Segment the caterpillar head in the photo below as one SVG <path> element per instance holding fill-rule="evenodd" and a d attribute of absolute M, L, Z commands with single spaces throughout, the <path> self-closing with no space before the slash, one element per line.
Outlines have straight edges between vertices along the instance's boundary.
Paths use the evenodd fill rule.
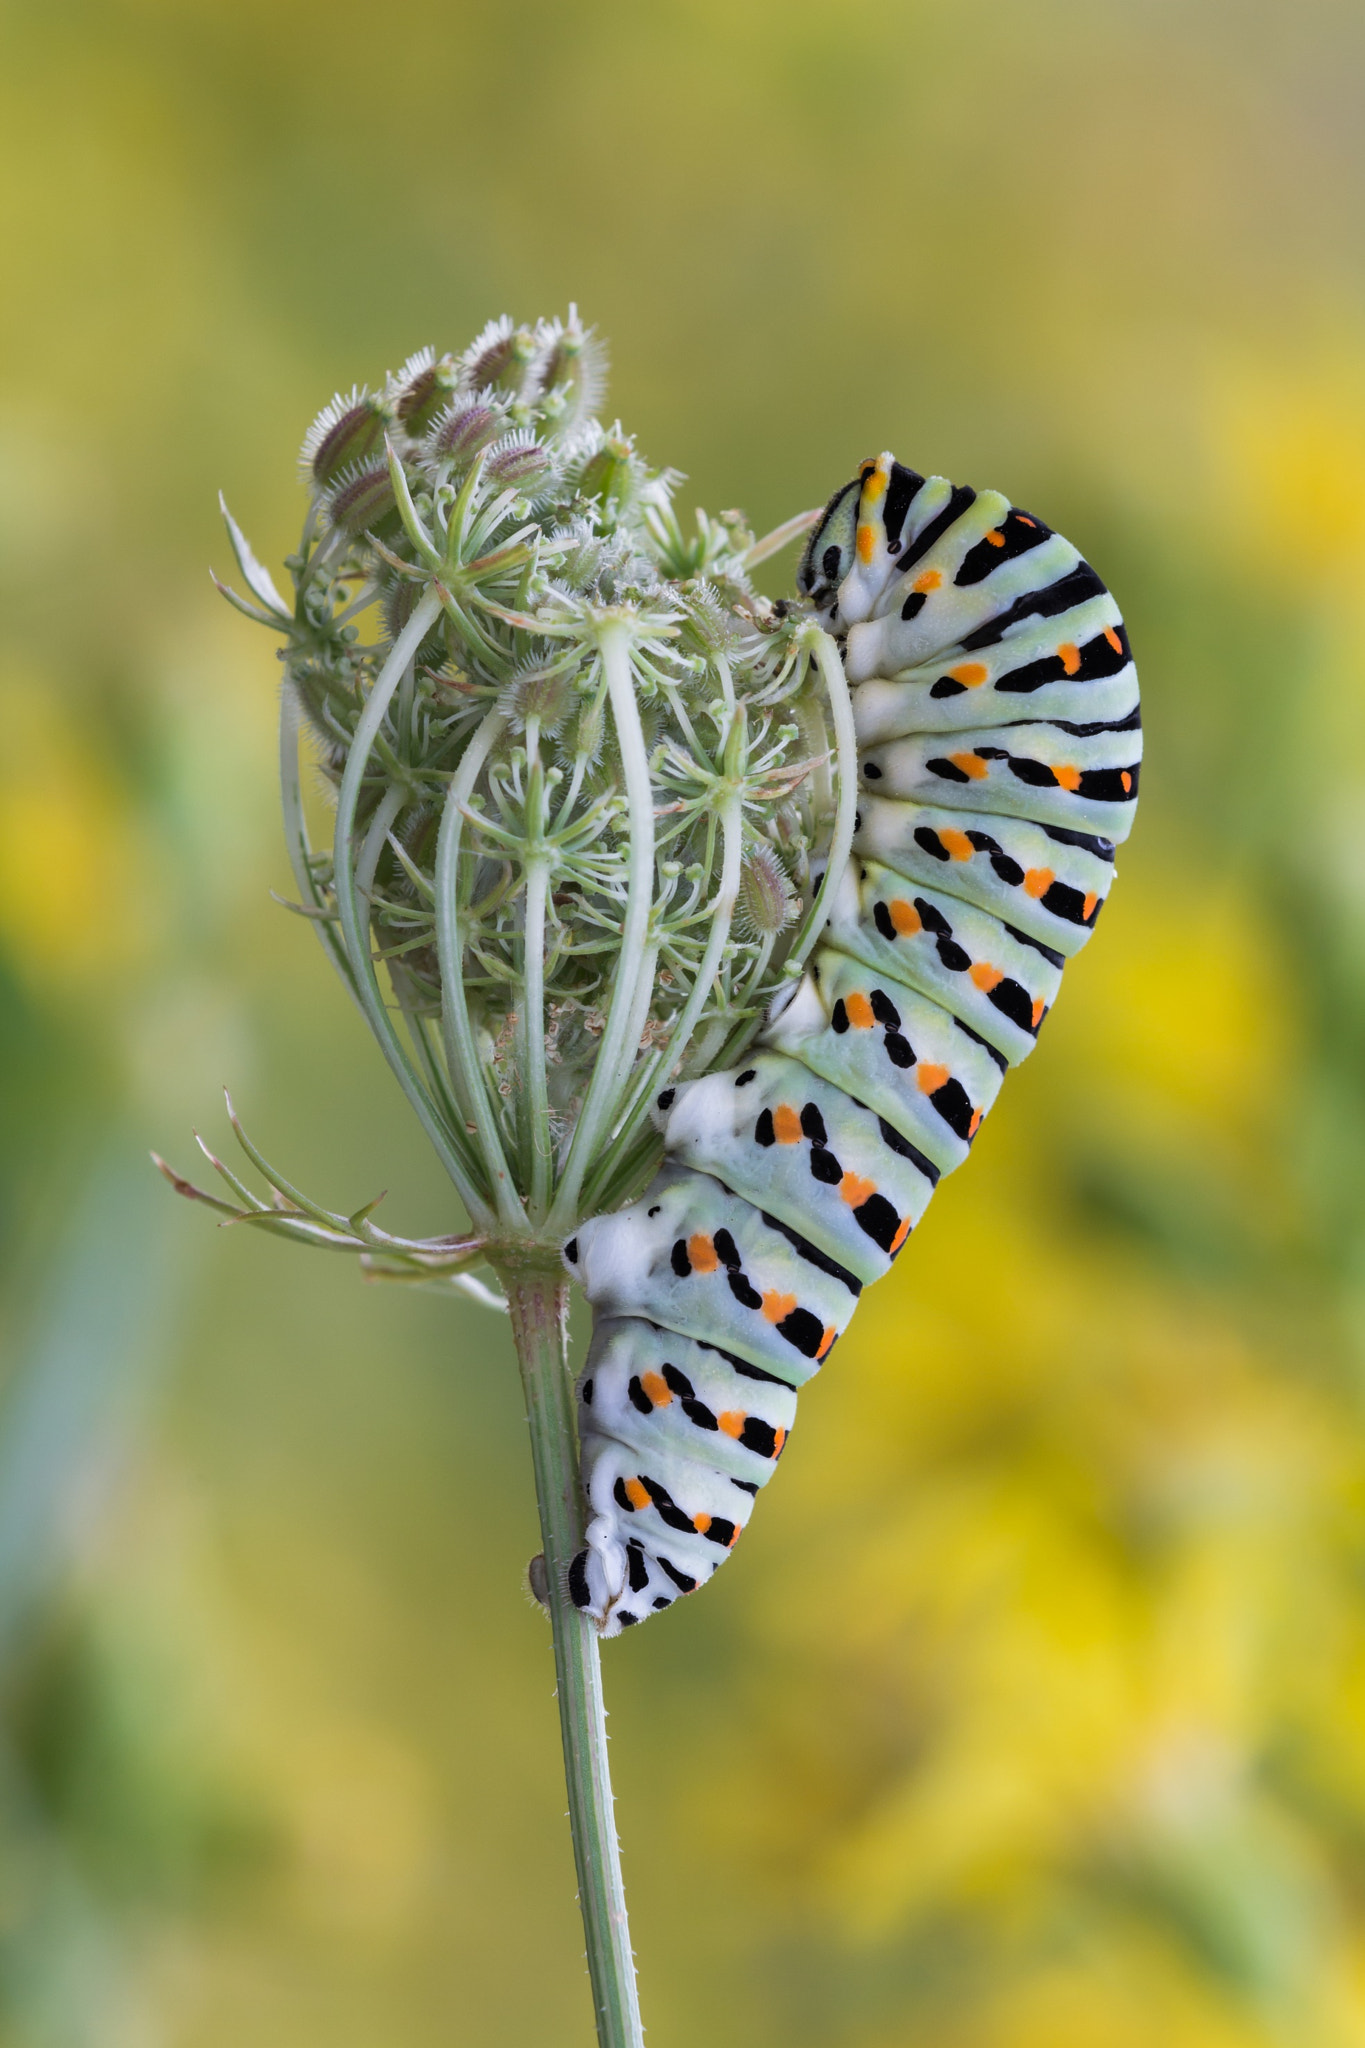
<path fill-rule="evenodd" d="M 830 610 L 835 604 L 839 587 L 855 561 L 856 534 L 862 479 L 861 473 L 834 493 L 809 539 L 797 573 L 798 589 L 821 611 Z"/>

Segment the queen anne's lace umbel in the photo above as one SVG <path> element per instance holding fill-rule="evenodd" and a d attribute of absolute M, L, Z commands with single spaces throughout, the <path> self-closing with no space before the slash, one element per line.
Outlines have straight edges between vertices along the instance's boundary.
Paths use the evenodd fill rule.
<path fill-rule="evenodd" d="M 287 706 L 309 731 L 317 764 L 337 795 L 338 834 L 332 851 L 313 850 L 287 766 L 286 806 L 302 898 L 434 1135 L 478 1226 L 574 1221 L 587 1194 L 608 1201 L 638 1187 L 658 1149 L 646 1108 L 660 1078 L 704 1071 L 742 1047 L 813 942 L 814 860 L 827 851 L 837 822 L 834 721 L 809 615 L 759 596 L 749 576 L 757 551 L 741 514 L 697 515 L 689 534 L 673 509 L 679 474 L 650 467 L 621 428 L 598 421 L 604 353 L 572 310 L 568 321 L 494 322 L 458 357 L 422 350 L 379 386 L 338 395 L 311 426 L 300 457 L 311 500 L 287 605 L 229 522 L 251 598 L 232 601 L 283 634 Z"/>

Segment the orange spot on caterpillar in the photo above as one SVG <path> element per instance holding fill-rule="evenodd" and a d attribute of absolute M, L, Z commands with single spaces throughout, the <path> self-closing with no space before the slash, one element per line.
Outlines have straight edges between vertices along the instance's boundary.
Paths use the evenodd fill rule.
<path fill-rule="evenodd" d="M 673 1398 L 672 1391 L 660 1375 L 652 1371 L 647 1371 L 641 1375 L 641 1386 L 655 1408 L 669 1405 Z"/>
<path fill-rule="evenodd" d="M 1037 521 L 1028 516 L 1021 513 L 1016 513 L 1015 515 L 1019 523 L 1032 529 L 1037 527 Z"/>
<path fill-rule="evenodd" d="M 855 1209 L 877 1192 L 875 1183 L 850 1172 L 845 1172 L 839 1183 L 839 1194 L 848 1207 Z"/>
<path fill-rule="evenodd" d="M 908 1217 L 900 1223 L 892 1240 L 890 1251 L 892 1255 L 898 1253 L 909 1234 L 911 1226 Z"/>
<path fill-rule="evenodd" d="M 822 1361 L 826 1356 L 836 1340 L 838 1332 L 835 1326 L 827 1326 L 823 1331 L 821 1341 L 816 1354 L 817 1361 Z"/>
<path fill-rule="evenodd" d="M 974 1137 L 982 1119 L 982 1110 L 974 1108 L 970 1119 L 968 1136 L 969 1140 Z"/>
<path fill-rule="evenodd" d="M 1003 971 L 986 962 L 979 962 L 972 965 L 969 971 L 969 977 L 975 986 L 984 993 L 988 993 L 1004 979 Z"/>
<path fill-rule="evenodd" d="M 1077 672 L 1080 666 L 1081 659 L 1078 647 L 1073 643 L 1063 643 L 1057 648 L 1057 653 L 1062 662 L 1066 675 L 1071 676 Z"/>
<path fill-rule="evenodd" d="M 736 1525 L 726 1547 L 732 1550 L 738 1540 L 742 1532 L 741 1526 Z"/>
<path fill-rule="evenodd" d="M 1088 892 L 1084 898 L 1083 903 L 1083 919 L 1088 922 L 1094 913 L 1099 900 L 1098 894 L 1094 892 Z"/>
<path fill-rule="evenodd" d="M 927 594 L 938 589 L 942 583 L 942 573 L 936 570 L 927 570 L 914 583 L 913 588 L 915 592 Z"/>
<path fill-rule="evenodd" d="M 868 998 L 860 992 L 855 992 L 845 999 L 845 1008 L 850 1024 L 859 1029 L 871 1029 L 876 1021 Z"/>
<path fill-rule="evenodd" d="M 747 1418 L 743 1411 L 727 1411 L 718 1415 L 717 1420 L 718 1429 L 732 1439 L 738 1439 L 741 1435 Z"/>
<path fill-rule="evenodd" d="M 702 1512 L 693 1516 L 692 1521 L 697 1533 L 704 1535 L 710 1529 L 712 1517 L 707 1513 Z"/>
<path fill-rule="evenodd" d="M 774 1134 L 778 1143 L 788 1145 L 800 1143 L 803 1135 L 799 1113 L 791 1106 L 784 1104 L 778 1106 L 773 1112 L 773 1124 Z"/>
<path fill-rule="evenodd" d="M 895 931 L 900 936 L 910 936 L 922 930 L 922 920 L 912 904 L 903 899 L 894 899 L 887 904 L 888 915 Z"/>
<path fill-rule="evenodd" d="M 797 1299 L 795 1295 L 779 1293 L 775 1290 L 768 1290 L 762 1294 L 762 1312 L 766 1320 L 777 1326 L 797 1307 Z"/>
<path fill-rule="evenodd" d="M 1078 791 L 1081 778 L 1080 768 L 1070 764 L 1064 764 L 1053 767 L 1054 778 L 1058 785 L 1070 792 Z"/>
<path fill-rule="evenodd" d="M 629 1478 L 624 1481 L 624 1489 L 633 1510 L 641 1510 L 649 1505 L 650 1497 L 647 1490 L 638 1478 Z"/>
<path fill-rule="evenodd" d="M 972 860 L 975 849 L 966 834 L 954 828 L 940 828 L 938 834 L 940 841 L 953 860 L 963 862 Z"/>
<path fill-rule="evenodd" d="M 993 546 L 998 548 L 1005 546 L 1005 535 L 998 529 L 991 529 L 984 535 L 984 539 Z"/>
<path fill-rule="evenodd" d="M 1045 1014 L 1046 1006 L 1042 999 L 1036 999 L 1033 1005 L 1032 1012 L 1032 1029 L 1037 1030 Z"/>
<path fill-rule="evenodd" d="M 774 1432 L 774 1447 L 773 1456 L 774 1460 L 780 1455 L 784 1446 L 788 1432 L 779 1426 Z"/>
<path fill-rule="evenodd" d="M 976 688 L 985 681 L 989 672 L 985 665 L 978 663 L 964 663 L 948 671 L 950 678 L 969 688 Z"/>
<path fill-rule="evenodd" d="M 863 499 L 865 503 L 875 503 L 887 490 L 887 473 L 880 457 L 870 469 L 863 472 Z"/>
<path fill-rule="evenodd" d="M 871 562 L 875 549 L 875 533 L 871 525 L 859 525 L 857 532 L 857 552 L 859 560 L 865 564 Z"/>
<path fill-rule="evenodd" d="M 1121 778 L 1125 792 L 1125 794 L 1130 794 L 1132 787 L 1132 777 L 1130 772 L 1125 770 L 1121 772 Z"/>
<path fill-rule="evenodd" d="M 1054 871 L 1046 868 L 1034 868 L 1025 872 L 1023 884 L 1026 893 L 1035 899 L 1042 900 L 1055 879 Z"/>
<path fill-rule="evenodd" d="M 1114 652 L 1122 653 L 1122 643 L 1118 634 L 1112 626 L 1105 626 L 1104 635 Z"/>
<path fill-rule="evenodd" d="M 959 753 L 948 756 L 952 764 L 973 780 L 987 779 L 989 773 L 988 764 L 974 753 Z"/>
<path fill-rule="evenodd" d="M 704 1273 L 714 1272 L 720 1263 L 711 1238 L 707 1235 L 698 1233 L 689 1238 L 687 1244 L 688 1256 L 694 1271 Z"/>
<path fill-rule="evenodd" d="M 916 1068 L 916 1077 L 919 1088 L 927 1095 L 931 1095 L 950 1080 L 950 1070 L 944 1066 L 932 1063 L 920 1062 Z"/>

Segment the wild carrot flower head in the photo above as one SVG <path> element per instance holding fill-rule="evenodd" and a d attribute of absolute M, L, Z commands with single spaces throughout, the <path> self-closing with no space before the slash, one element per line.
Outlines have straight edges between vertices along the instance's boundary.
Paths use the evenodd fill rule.
<path fill-rule="evenodd" d="M 375 390 L 357 387 L 318 414 L 300 455 L 309 502 L 288 605 L 228 521 L 251 599 L 233 601 L 282 634 L 288 738 L 302 725 L 337 804 L 333 849 L 315 852 L 306 838 L 296 758 L 285 748 L 285 807 L 302 898 L 478 1223 L 511 1231 L 561 1226 L 639 1186 L 656 1154 L 646 1108 L 657 1085 L 735 1057 L 814 941 L 817 893 L 840 808 L 829 659 L 808 613 L 760 597 L 750 579 L 758 549 L 741 514 L 678 516 L 679 473 L 651 466 L 622 427 L 599 422 L 605 353 L 571 308 L 567 321 L 492 322 L 461 355 L 421 350 Z"/>

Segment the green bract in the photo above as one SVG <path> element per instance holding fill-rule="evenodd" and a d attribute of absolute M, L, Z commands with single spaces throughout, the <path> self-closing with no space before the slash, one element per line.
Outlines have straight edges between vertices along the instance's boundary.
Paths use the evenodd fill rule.
<path fill-rule="evenodd" d="M 620 428 L 597 421 L 603 353 L 571 309 L 568 322 L 494 323 L 459 357 L 417 354 L 377 392 L 356 389 L 321 413 L 302 449 L 310 502 L 286 605 L 229 518 L 229 531 L 253 600 L 234 603 L 285 636 L 284 792 L 291 847 L 301 897 L 445 1162 L 477 1228 L 493 1240 L 566 1236 L 582 1216 L 638 1190 L 658 1154 L 647 1108 L 659 1085 L 736 1058 L 808 950 L 852 827 L 852 731 L 838 658 L 807 612 L 760 597 L 749 580 L 753 564 L 809 522 L 800 520 L 756 547 L 740 514 L 697 515 L 689 535 L 673 509 L 679 474 L 651 467 Z M 314 850 L 304 824 L 297 742 L 302 727 L 337 801 L 333 849 Z"/>

